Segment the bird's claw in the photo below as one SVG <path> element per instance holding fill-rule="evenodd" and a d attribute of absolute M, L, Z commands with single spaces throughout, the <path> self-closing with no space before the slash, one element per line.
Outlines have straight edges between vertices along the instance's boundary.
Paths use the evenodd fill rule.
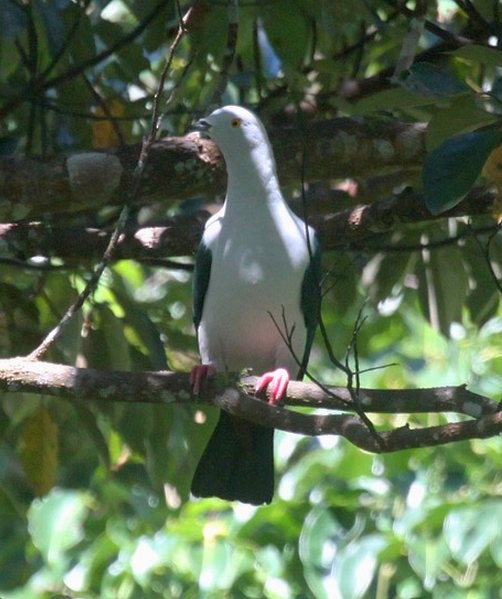
<path fill-rule="evenodd" d="M 215 367 L 211 364 L 198 364 L 193 367 L 190 373 L 190 383 L 194 395 L 199 395 L 201 385 L 203 381 L 215 375 L 216 371 Z"/>
<path fill-rule="evenodd" d="M 280 368 L 273 371 L 267 372 L 260 376 L 255 386 L 255 392 L 257 393 L 267 387 L 268 389 L 269 403 L 273 405 L 277 404 L 281 400 L 285 393 L 290 380 L 290 376 L 287 370 L 282 368 Z"/>

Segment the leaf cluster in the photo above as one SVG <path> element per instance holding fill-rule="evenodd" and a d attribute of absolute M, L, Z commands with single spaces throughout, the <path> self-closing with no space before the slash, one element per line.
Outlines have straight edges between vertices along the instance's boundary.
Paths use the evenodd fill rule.
<path fill-rule="evenodd" d="M 370 456 L 340 439 L 312 439 L 277 433 L 278 498 L 270 507 L 254 509 L 212 500 L 189 502 L 188 483 L 216 416 L 215 409 L 65 401 L 18 393 L 3 394 L 0 406 L 0 594 L 4 597 L 281 597 L 480 597 L 496 596 L 502 586 L 500 443 L 498 438 L 380 456 Z M 324 2 L 273 0 L 241 1 L 233 64 L 224 66 L 229 44 L 226 2 L 203 0 L 195 3 L 163 90 L 172 99 L 161 121 L 161 133 L 183 133 L 193 118 L 207 110 L 223 77 L 227 80 L 222 101 L 254 106 L 268 126 L 301 127 L 310 120 L 371 117 L 383 121 L 427 122 L 425 169 L 340 181 L 298 182 L 289 189 L 299 208 L 303 191 L 308 211 L 319 216 L 369 206 L 410 188 L 421 194 L 436 220 L 397 218 L 390 228 L 381 223 L 356 243 L 340 238 L 324 256 L 323 318 L 333 353 L 359 369 L 363 384 L 385 389 L 467 383 L 481 393 L 499 399 L 502 380 L 501 241 L 496 204 L 492 214 L 454 218 L 447 213 L 476 185 L 500 189 L 500 38 L 497 3 L 480 0 L 430 3 L 423 9 L 385 0 Z M 152 104 L 166 55 L 179 26 L 178 3 L 156 0 L 25 2 L 10 0 L 0 4 L 0 153 L 6 160 L 139 142 L 149 129 Z M 188 370 L 197 359 L 190 314 L 190 258 L 174 263 L 166 260 L 154 266 L 131 259 L 111 262 L 93 293 L 48 354 L 53 361 L 112 370 Z M 0 247 L 0 357 L 28 354 L 83 290 L 93 265 L 89 255 L 70 260 L 41 246 L 35 254 L 16 244 Z M 182 203 L 159 201 L 130 211 L 130 226 L 160 225 L 173 214 L 194 215 L 200 208 L 214 210 L 215 197 L 198 197 Z M 76 213 L 45 214 L 43 227 L 109 230 L 117 217 L 116 207 L 88 208 Z M 346 383 L 326 357 L 326 348 L 319 334 L 309 368 L 320 381 Z M 406 420 L 410 426 L 432 425 L 452 420 L 448 415 L 419 414 Z M 364 157 L 396 151 L 392 141 L 376 138 Z M 405 425 L 401 415 L 371 417 L 376 427 Z M 354 326 L 363 305 L 366 320 L 354 341 Z M 350 139 L 340 152 L 351 152 Z"/>

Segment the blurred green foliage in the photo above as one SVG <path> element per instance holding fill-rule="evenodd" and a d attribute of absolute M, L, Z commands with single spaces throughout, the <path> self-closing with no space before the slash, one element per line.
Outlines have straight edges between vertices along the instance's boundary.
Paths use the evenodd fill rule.
<path fill-rule="evenodd" d="M 188 500 L 190 479 L 215 417 L 214 410 L 166 406 L 70 402 L 13 393 L 1 396 L 0 419 L 0 594 L 4 599 L 205 597 L 336 598 L 457 598 L 482 599 L 502 597 L 502 456 L 500 438 L 378 456 L 370 455 L 337 438 L 307 438 L 276 432 L 277 493 L 273 505 L 257 508 L 215 500 Z M 427 26 L 415 51 L 418 61 L 391 79 L 414 13 L 399 3 L 381 0 L 299 1 L 241 1 L 237 56 L 223 100 L 257 105 L 265 121 L 367 115 L 428 123 L 429 157 L 422 184 L 431 209 L 438 213 L 455 204 L 477 179 L 489 152 L 500 142 L 501 58 L 497 1 L 478 0 L 461 4 L 448 0 L 429 3 L 425 18 L 445 35 Z M 409 227 L 400 226 L 376 239 L 380 249 L 341 250 L 325 255 L 324 318 L 336 355 L 343 358 L 362 306 L 366 320 L 357 338 L 363 386 L 395 388 L 464 384 L 497 400 L 502 396 L 502 311 L 500 306 L 501 234 L 477 235 L 472 231 L 494 223 L 490 215 Z M 165 56 L 178 26 L 177 3 L 155 0 L 6 1 L 0 3 L 0 112 L 0 153 L 48 153 L 139 140 L 148 126 L 152 101 Z M 110 369 L 188 369 L 198 360 L 191 324 L 189 272 L 122 261 L 111 266 L 80 314 L 49 354 L 53 361 Z M 80 263 L 53 270 L 27 270 L 0 263 L 0 357 L 27 354 L 57 321 L 84 285 L 91 266 L 83 255 Z M 183 132 L 192 119 L 205 108 L 217 83 L 226 41 L 226 2 L 198 2 L 174 61 L 166 92 L 177 86 L 177 95 L 163 122 L 164 132 Z M 371 416 L 377 427 L 441 424 L 454 416 L 453 415 Z M 319 337 L 312 356 L 311 370 L 326 383 L 345 383 L 329 361 Z M 151 224 L 178 210 L 190 211 L 188 205 L 143 207 L 137 219 Z M 99 226 L 113 219 L 113 210 L 67 217 L 72 226 Z M 106 118 L 110 113 L 117 118 L 115 127 Z M 454 43 L 469 36 L 473 44 Z M 413 176 L 406 184 L 421 186 Z M 449 236 L 458 242 L 441 244 Z"/>

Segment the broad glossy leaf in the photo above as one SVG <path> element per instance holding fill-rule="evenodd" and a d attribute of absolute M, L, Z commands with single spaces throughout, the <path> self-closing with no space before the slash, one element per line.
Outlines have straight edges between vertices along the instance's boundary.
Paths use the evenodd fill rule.
<path fill-rule="evenodd" d="M 140 537 L 130 559 L 131 570 L 136 580 L 143 586 L 148 585 L 150 581 L 153 571 L 165 565 L 171 557 L 177 544 L 175 538 L 162 534 L 157 534 L 154 538 L 144 537 Z"/>
<path fill-rule="evenodd" d="M 123 320 L 116 317 L 110 308 L 104 304 L 96 304 L 95 309 L 99 315 L 100 323 L 100 328 L 103 332 L 107 349 L 105 349 L 109 365 L 116 370 L 129 370 L 131 367 L 131 361 L 128 343 L 124 333 L 124 327 Z"/>
<path fill-rule="evenodd" d="M 35 347 L 38 342 L 38 325 L 39 315 L 36 304 L 35 306 L 25 289 L 19 288 L 12 284 L 0 282 L 0 312 L 5 330 L 2 330 L 3 346 L 0 350 L 1 355 L 5 352 L 13 353 L 17 356 L 28 352 Z"/>
<path fill-rule="evenodd" d="M 358 284 L 360 275 L 360 271 L 353 256 L 348 253 L 342 252 L 336 252 L 333 261 L 325 266 L 329 270 L 326 274 L 324 282 L 325 295 L 323 297 L 323 308 L 326 312 L 326 325 L 334 318 L 338 322 L 340 317 L 351 309 L 358 298 Z"/>
<path fill-rule="evenodd" d="M 458 135 L 447 140 L 428 154 L 424 164 L 422 176 L 425 200 L 428 208 L 434 214 L 439 214 L 453 207 L 460 202 L 476 181 L 489 155 L 502 141 L 502 129 L 490 127 Z"/>
<path fill-rule="evenodd" d="M 95 30 L 95 25 L 92 21 L 92 16 L 82 11 L 80 6 L 74 3 L 70 3 L 66 8 L 64 12 L 64 20 L 67 30 L 72 27 L 78 22 L 78 27 L 75 34 L 72 38 L 69 47 L 69 53 L 72 59 L 75 64 L 94 57 L 97 51 L 96 47 Z"/>
<path fill-rule="evenodd" d="M 216 534 L 212 537 L 208 533 L 204 546 L 202 566 L 199 578 L 199 585 L 201 590 L 207 592 L 231 588 L 234 580 L 236 579 L 241 570 L 243 565 L 252 558 L 240 549 L 236 549 L 224 536 L 226 536 L 225 531 L 221 537 L 215 527 Z M 207 531 L 209 533 L 209 524 Z"/>
<path fill-rule="evenodd" d="M 124 311 L 124 321 L 126 328 L 125 333 L 128 337 L 130 343 L 138 346 L 139 351 L 147 354 L 147 358 L 150 364 L 148 367 L 152 369 L 167 369 L 167 363 L 165 351 L 160 335 L 160 332 L 150 318 L 146 305 L 142 305 L 132 300 L 123 283 L 118 277 L 114 277 L 115 282 L 113 292 L 118 302 Z M 132 328 L 133 334 L 128 332 L 128 327 Z"/>
<path fill-rule="evenodd" d="M 327 555 L 324 544 L 327 543 L 334 545 L 337 537 L 340 538 L 344 536 L 345 530 L 339 523 L 327 506 L 319 506 L 312 509 L 305 520 L 299 540 L 299 554 L 304 564 L 314 566 L 317 568 L 325 568 L 330 569 L 331 565 L 331 561 L 327 559 Z"/>
<path fill-rule="evenodd" d="M 432 100 L 427 96 L 420 96 L 398 86 L 392 88 L 384 89 L 368 96 L 356 101 L 353 107 L 354 114 L 372 114 L 376 111 L 387 111 L 391 108 L 396 111 L 401 110 L 414 109 L 414 108 L 430 104 Z"/>
<path fill-rule="evenodd" d="M 141 2 L 135 1 L 127 3 L 128 7 L 136 18 L 138 22 L 144 21 L 157 7 L 161 7 L 161 9 L 142 34 L 142 46 L 149 52 L 155 52 L 162 44 L 173 41 L 166 34 L 166 24 L 176 22 L 178 17 L 176 4 L 169 3 L 158 3 L 157 0 L 142 0 Z"/>

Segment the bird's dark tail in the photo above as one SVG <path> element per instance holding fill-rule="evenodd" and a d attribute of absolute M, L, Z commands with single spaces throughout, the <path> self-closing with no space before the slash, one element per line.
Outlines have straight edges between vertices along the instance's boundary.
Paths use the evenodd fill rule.
<path fill-rule="evenodd" d="M 274 490 L 273 438 L 274 429 L 255 424 L 234 417 L 221 410 L 218 423 L 199 462 L 192 481 L 191 492 L 196 497 L 218 497 L 228 500 L 235 500 L 256 505 L 271 502 Z"/>

